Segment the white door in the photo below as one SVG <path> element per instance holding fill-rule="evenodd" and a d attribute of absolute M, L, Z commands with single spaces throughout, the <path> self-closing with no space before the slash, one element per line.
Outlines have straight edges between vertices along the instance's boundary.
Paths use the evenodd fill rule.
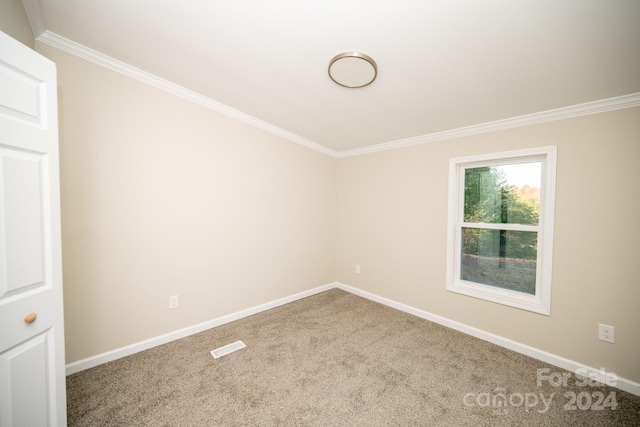
<path fill-rule="evenodd" d="M 0 32 L 0 427 L 21 426 L 66 426 L 66 402 L 65 385 L 59 184 L 56 68 L 52 62 L 6 35 Z"/>

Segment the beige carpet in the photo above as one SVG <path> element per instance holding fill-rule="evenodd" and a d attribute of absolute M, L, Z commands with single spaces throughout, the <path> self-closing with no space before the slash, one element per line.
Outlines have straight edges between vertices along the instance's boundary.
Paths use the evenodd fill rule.
<path fill-rule="evenodd" d="M 537 368 L 549 368 L 548 376 L 561 379 L 562 370 L 522 355 L 348 293 L 336 289 L 72 375 L 67 378 L 69 426 L 495 426 L 499 425 L 598 426 L 640 426 L 640 398 L 613 388 L 575 385 L 579 380 L 572 372 L 566 386 L 553 387 L 548 380 L 537 386 Z M 216 360 L 209 351 L 241 339 L 248 346 Z M 507 399 L 493 398 L 503 392 Z M 618 406 L 612 410 L 613 397 Z"/>

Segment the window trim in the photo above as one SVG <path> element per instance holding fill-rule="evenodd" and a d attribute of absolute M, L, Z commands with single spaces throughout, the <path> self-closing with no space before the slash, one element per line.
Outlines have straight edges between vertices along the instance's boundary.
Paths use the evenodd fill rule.
<path fill-rule="evenodd" d="M 447 270 L 446 289 L 449 291 L 550 316 L 554 219 L 556 168 L 557 146 L 547 146 L 534 148 L 453 158 L 449 160 L 448 218 L 447 237 Z M 542 161 L 539 222 L 537 226 L 522 226 L 538 232 L 536 287 L 535 295 L 467 281 L 461 279 L 461 234 L 464 224 L 464 171 L 468 168 L 523 163 L 534 161 Z M 512 229 L 510 224 L 486 224 L 487 228 Z"/>

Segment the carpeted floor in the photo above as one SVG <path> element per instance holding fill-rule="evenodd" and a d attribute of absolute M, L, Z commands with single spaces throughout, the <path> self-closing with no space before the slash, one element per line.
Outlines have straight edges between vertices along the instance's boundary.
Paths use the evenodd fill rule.
<path fill-rule="evenodd" d="M 69 426 L 497 426 L 501 425 L 590 426 L 640 426 L 640 398 L 614 388 L 584 385 L 576 375 L 536 360 L 340 290 L 335 289 L 75 374 L 67 378 L 68 420 Z M 216 360 L 209 351 L 241 339 L 248 346 Z M 538 385 L 538 369 L 544 369 L 545 379 Z M 560 383 L 563 374 L 567 377 L 566 386 Z"/>

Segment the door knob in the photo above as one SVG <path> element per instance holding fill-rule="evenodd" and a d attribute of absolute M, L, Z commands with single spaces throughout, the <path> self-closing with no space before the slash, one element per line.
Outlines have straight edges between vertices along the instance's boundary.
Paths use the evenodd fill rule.
<path fill-rule="evenodd" d="M 24 321 L 27 323 L 31 324 L 32 323 L 36 320 L 37 316 L 36 313 L 29 313 L 24 317 Z"/>

